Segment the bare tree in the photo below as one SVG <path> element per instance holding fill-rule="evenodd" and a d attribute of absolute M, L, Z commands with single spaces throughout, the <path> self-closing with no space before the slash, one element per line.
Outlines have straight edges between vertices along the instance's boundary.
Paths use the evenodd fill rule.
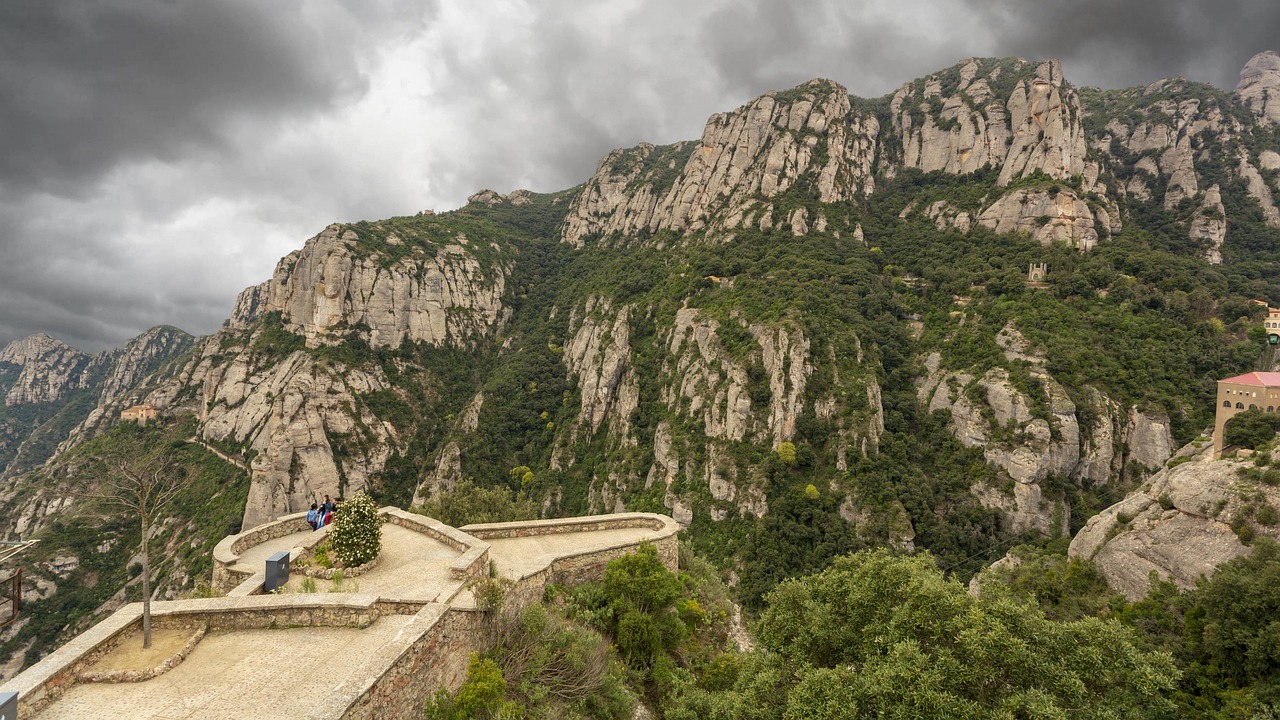
<path fill-rule="evenodd" d="M 148 533 L 159 518 L 160 513 L 192 480 L 183 468 L 176 467 L 168 456 L 145 463 L 132 463 L 127 460 L 117 460 L 96 488 L 82 488 L 74 494 L 82 498 L 99 500 L 131 513 L 139 519 L 141 526 L 140 550 L 142 567 L 143 648 L 151 647 L 150 570 Z"/>

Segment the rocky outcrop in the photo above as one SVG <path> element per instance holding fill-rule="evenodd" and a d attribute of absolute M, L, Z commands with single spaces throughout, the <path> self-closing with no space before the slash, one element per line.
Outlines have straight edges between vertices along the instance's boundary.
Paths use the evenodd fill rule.
<path fill-rule="evenodd" d="M 8 344 L 0 353 L 0 362 L 18 366 L 20 371 L 5 395 L 5 404 L 9 406 L 38 403 L 50 403 L 60 401 L 73 392 L 89 386 L 99 365 L 89 356 L 43 333 L 38 333 Z"/>
<path fill-rule="evenodd" d="M 565 223 L 563 241 L 581 247 L 588 239 L 672 230 L 677 232 L 703 230 L 715 226 L 728 229 L 750 225 L 773 228 L 772 209 L 767 200 L 795 185 L 803 176 L 812 179 L 821 202 L 839 202 L 873 191 L 873 162 L 880 127 L 874 115 L 854 111 L 846 89 L 828 80 L 813 80 L 785 93 L 769 93 L 731 113 L 714 114 L 708 121 L 700 141 L 659 148 L 645 144 L 629 150 L 616 150 L 605 157 L 572 206 Z M 788 217 L 787 224 L 795 230 L 800 226 Z"/>
<path fill-rule="evenodd" d="M 720 323 L 692 308 L 681 308 L 676 315 L 669 350 L 673 361 L 669 372 L 665 373 L 672 381 L 664 390 L 662 400 L 670 407 L 680 407 L 687 400 L 687 412 L 701 418 L 706 437 L 727 440 L 744 440 L 752 426 L 752 403 L 747 387 L 747 370 L 741 363 L 731 360 L 721 343 L 717 331 Z"/>
<path fill-rule="evenodd" d="M 1007 325 L 995 338 L 1008 361 L 1025 367 L 1027 390 L 1016 387 L 1007 368 L 994 366 L 980 375 L 964 371 L 948 371 L 942 367 L 942 354 L 933 351 L 923 359 L 924 373 L 916 382 L 917 400 L 930 411 L 947 411 L 951 433 L 966 447 L 981 448 L 987 461 L 1001 469 L 1013 485 L 1003 488 L 979 486 L 974 491 L 986 506 L 1002 508 L 1015 528 L 1048 534 L 1065 529 L 1070 510 L 1045 494 L 1040 484 L 1052 475 L 1092 485 L 1103 484 L 1127 472 L 1160 469 L 1173 453 L 1170 421 L 1162 413 L 1131 407 L 1127 411 L 1093 387 L 1084 387 L 1078 393 L 1083 409 L 1045 369 L 1045 360 L 1012 325 Z M 1092 420 L 1082 427 L 1081 416 Z"/>
<path fill-rule="evenodd" d="M 581 320 L 576 332 L 564 348 L 564 360 L 570 376 L 578 379 L 581 392 L 581 422 L 590 433 L 595 433 L 608 418 L 615 418 L 618 424 L 616 435 L 627 435 L 630 415 L 638 405 L 639 394 L 634 373 L 627 373 L 631 352 L 630 342 L 629 307 L 614 313 L 609 302 L 593 296 L 588 300 Z"/>
<path fill-rule="evenodd" d="M 395 429 L 371 414 L 358 397 L 388 387 L 380 373 L 345 366 L 339 363 L 317 364 L 300 351 L 277 363 L 259 367 L 251 349 L 245 348 L 224 364 L 215 364 L 213 354 L 219 347 L 211 341 L 190 376 L 203 387 L 202 407 L 203 435 L 206 439 L 239 446 L 251 457 L 251 485 L 243 521 L 248 527 L 284 514 L 304 509 L 320 495 L 347 496 L 366 488 L 372 473 L 381 469 L 395 446 Z"/>
<path fill-rule="evenodd" d="M 114 357 L 103 381 L 98 403 L 99 407 L 109 406 L 124 395 L 137 387 L 164 362 L 177 356 L 191 348 L 195 342 L 195 338 L 182 330 L 169 326 L 158 326 L 133 339 Z"/>
<path fill-rule="evenodd" d="M 1007 64 L 971 59 L 958 65 L 958 81 L 951 87 L 944 87 L 943 79 L 957 73 L 956 68 L 903 86 L 890 101 L 895 133 L 901 140 L 901 166 L 929 172 L 969 173 L 988 166 L 1000 169 L 999 182 L 1001 186 L 1038 170 L 1059 181 L 1085 174 L 1087 148 L 1077 93 L 1065 82 L 1059 61 L 1049 61 L 1033 65 L 1022 60 Z M 1007 98 L 997 95 L 995 88 L 1004 87 L 1010 73 L 1018 75 Z M 894 173 L 896 166 L 888 160 L 882 169 Z"/>
<path fill-rule="evenodd" d="M 1237 97 L 1250 108 L 1264 125 L 1280 124 L 1280 53 L 1273 51 L 1266 51 L 1256 55 L 1245 65 L 1240 74 L 1240 80 L 1235 91 Z"/>
<path fill-rule="evenodd" d="M 508 314 L 502 304 L 509 267 L 481 264 L 469 249 L 470 244 L 490 242 L 458 235 L 453 241 L 432 246 L 398 236 L 393 228 L 376 226 L 364 231 L 379 239 L 381 250 L 362 246 L 360 234 L 345 225 L 332 225 L 280 261 L 271 280 L 242 292 L 228 325 L 233 328 L 247 328 L 266 313 L 279 312 L 285 328 L 305 337 L 310 347 L 341 342 L 354 331 L 374 347 L 398 347 L 403 340 L 464 347 L 495 333 Z"/>
<path fill-rule="evenodd" d="M 1048 188 L 1022 188 L 1006 194 L 981 213 L 977 219 L 980 224 L 999 233 L 1025 232 L 1043 245 L 1062 242 L 1082 250 L 1089 250 L 1097 244 L 1099 236 L 1095 226 L 1095 217 L 1088 204 L 1069 189 L 1055 186 Z M 1109 216 L 1103 227 L 1109 229 Z"/>
<path fill-rule="evenodd" d="M 761 360 L 770 390 L 770 398 L 767 421 L 767 433 L 774 447 L 794 437 L 797 418 L 801 414 L 807 379 L 813 369 L 809 359 L 809 341 L 799 330 L 778 326 L 752 325 L 749 330 L 760 346 Z"/>
<path fill-rule="evenodd" d="M 1099 568 L 1112 588 L 1136 601 L 1149 591 L 1151 572 L 1184 588 L 1192 588 L 1199 577 L 1210 574 L 1222 563 L 1248 553 L 1250 548 L 1240 541 L 1236 528 L 1248 527 L 1252 534 L 1280 535 L 1275 526 L 1257 524 L 1251 518 L 1263 504 L 1280 508 L 1280 489 L 1246 481 L 1239 472 L 1252 466 L 1227 460 L 1211 461 L 1211 444 L 1203 443 L 1201 448 L 1190 446 L 1179 453 L 1191 459 L 1156 474 L 1140 489 L 1091 519 L 1070 543 L 1069 556 L 1091 559 Z"/>
<path fill-rule="evenodd" d="M 1076 473 L 1080 462 L 1081 437 L 1074 404 L 1061 386 L 1039 367 L 1032 368 L 1032 376 L 1040 383 L 1046 397 L 1039 403 L 1014 387 L 1006 370 L 994 367 L 978 379 L 966 373 L 948 373 L 940 369 L 941 357 L 934 352 L 925 360 L 928 374 L 917 383 L 917 396 L 931 410 L 946 410 L 950 413 L 952 433 L 966 447 L 981 447 L 987 461 L 1002 469 L 1014 483 L 1005 490 L 983 486 L 974 489 L 983 504 L 1002 509 L 1009 517 L 1012 527 L 1020 531 L 1033 529 L 1047 535 L 1062 528 L 1067 514 L 1064 507 L 1055 511 L 1054 502 L 1045 496 L 1039 484 L 1050 475 L 1069 477 Z"/>
<path fill-rule="evenodd" d="M 1280 210 L 1276 205 L 1270 188 L 1258 170 L 1250 163 L 1248 153 L 1242 149 L 1239 153 L 1239 163 L 1237 167 L 1237 171 L 1246 184 L 1249 195 L 1256 200 L 1262 208 L 1263 218 L 1268 226 L 1280 228 Z"/>
<path fill-rule="evenodd" d="M 1222 264 L 1221 248 L 1226 236 L 1227 225 L 1225 209 L 1222 202 L 1219 186 L 1215 184 L 1204 193 L 1200 206 L 1192 220 L 1189 232 L 1191 239 L 1205 244 L 1204 257 L 1210 264 Z"/>
<path fill-rule="evenodd" d="M 1124 437 L 1124 444 L 1127 449 L 1126 460 L 1152 470 L 1162 467 L 1174 452 L 1170 421 L 1162 412 L 1144 412 L 1134 407 L 1129 410 L 1128 421 Z"/>

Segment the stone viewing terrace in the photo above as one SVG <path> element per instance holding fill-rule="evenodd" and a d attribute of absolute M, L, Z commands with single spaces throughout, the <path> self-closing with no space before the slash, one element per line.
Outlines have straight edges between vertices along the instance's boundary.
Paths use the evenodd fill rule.
<path fill-rule="evenodd" d="M 667 516 L 637 513 L 453 527 L 394 508 L 382 508 L 383 550 L 372 568 L 334 588 L 330 580 L 316 580 L 320 592 L 305 593 L 295 572 L 281 592 L 263 594 L 265 558 L 284 550 L 295 560 L 308 554 L 327 537 L 328 529 L 310 531 L 302 514 L 286 516 L 225 539 L 214 549 L 214 588 L 224 597 L 152 602 L 152 619 L 157 638 L 151 655 L 140 660 L 141 604 L 129 604 L 2 686 L 0 692 L 18 692 L 21 719 L 114 718 L 160 719 L 225 717 L 347 719 L 420 717 L 427 696 L 442 686 L 456 691 L 465 675 L 468 653 L 482 649 L 482 613 L 476 610 L 468 585 L 493 571 L 513 582 L 506 601 L 520 605 L 540 599 L 547 583 L 570 584 L 599 577 L 608 561 L 651 541 L 669 568 L 676 569 L 677 524 Z M 147 670 L 117 670 L 130 663 Z"/>

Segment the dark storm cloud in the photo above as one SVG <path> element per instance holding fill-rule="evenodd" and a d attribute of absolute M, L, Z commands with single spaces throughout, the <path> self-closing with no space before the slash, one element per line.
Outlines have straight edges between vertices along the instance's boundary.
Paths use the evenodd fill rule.
<path fill-rule="evenodd" d="M 974 10 L 986 16 L 1005 53 L 1036 57 L 1062 57 L 1068 78 L 1074 82 L 1111 88 L 1146 84 L 1161 78 L 1181 76 L 1232 91 L 1237 83 L 1239 70 L 1257 52 L 1280 49 L 1280 4 L 1274 0 L 1200 0 L 1154 3 L 1149 0 L 1078 0 L 1074 2 L 1025 2 L 1021 0 L 973 0 Z"/>
<path fill-rule="evenodd" d="M 261 229 L 289 215 L 287 211 L 256 227 L 244 218 L 309 192 L 296 186 L 317 181 L 292 175 L 303 163 L 297 156 L 264 169 L 271 148 L 304 124 L 345 108 L 366 94 L 378 42 L 401 42 L 404 32 L 418 32 L 431 11 L 429 4 L 384 2 L 315 3 L 302 0 L 187 2 L 168 0 L 13 0 L 0 4 L 0 278 L 0 343 L 40 330 L 87 349 L 119 344 L 153 324 L 172 323 L 208 333 L 227 312 L 236 289 L 248 284 L 235 256 L 220 256 L 217 242 L 241 250 L 255 239 L 226 236 L 239 228 Z M 184 220 L 219 203 L 230 217 L 210 217 L 202 236 L 187 233 Z M 270 271 L 268 264 L 249 277 Z"/>
<path fill-rule="evenodd" d="M 200 149 L 223 150 L 232 121 L 266 114 L 275 117 L 322 108 L 361 90 L 362 78 L 348 62 L 323 52 L 322 37 L 296 32 L 301 8 L 297 3 L 223 2 L 174 2 L 163 0 L 13 0 L 0 4 L 0 180 L 7 192 L 41 190 L 72 193 L 118 163 L 142 156 L 169 159 Z"/>
<path fill-rule="evenodd" d="M 1060 57 L 1070 81 L 1116 88 L 1179 74 L 1232 89 L 1240 66 L 1256 51 L 1279 48 L 1280 2 L 1237 0 L 1154 3 L 1135 0 L 1085 0 L 1052 3 L 1017 0 L 616 0 L 588 3 L 566 0 L 444 0 L 427 5 L 411 0 L 222 0 L 213 3 L 160 0 L 11 0 L 0 4 L 0 343 L 40 329 L 88 350 L 121 343 L 156 323 L 207 333 L 227 316 L 237 290 L 267 278 L 276 259 L 331 222 L 456 207 L 478 189 L 556 191 L 584 181 L 612 148 L 698 138 L 708 116 L 818 76 L 837 81 L 859 96 L 874 97 L 969 56 Z"/>
<path fill-rule="evenodd" d="M 891 2 L 788 2 L 727 0 L 693 3 L 668 0 L 613 3 L 610 14 L 575 12 L 576 3 L 548 2 L 524 5 L 525 13 L 507 13 L 495 18 L 480 49 L 471 37 L 442 38 L 437 51 L 450 71 L 437 91 L 440 97 L 458 98 L 470 108 L 470 131 L 479 141 L 465 147 L 473 162 L 441 162 L 432 173 L 432 188 L 509 188 L 532 182 L 537 190 L 560 189 L 586 180 L 604 152 L 644 141 L 663 143 L 698 138 L 709 114 L 734 108 L 769 90 L 784 89 L 818 76 L 834 79 L 858 94 L 880 96 L 906 81 L 972 54 L 979 45 L 970 34 L 955 30 L 966 26 L 965 18 L 937 12 L 924 19 Z"/>

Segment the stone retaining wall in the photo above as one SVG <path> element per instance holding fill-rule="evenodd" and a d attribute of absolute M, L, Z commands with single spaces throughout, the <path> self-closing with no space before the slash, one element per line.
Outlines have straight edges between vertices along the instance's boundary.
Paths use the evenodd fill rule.
<path fill-rule="evenodd" d="M 363 594 L 304 594 L 256 595 L 264 577 L 260 571 L 234 588 L 233 595 L 216 598 L 152 602 L 152 619 L 154 628 L 206 628 L 210 631 L 257 630 L 274 628 L 330 626 L 364 628 L 387 615 L 414 615 L 403 631 L 368 657 L 351 659 L 364 669 L 327 695 L 314 716 L 349 720 L 420 718 L 424 701 L 440 687 L 455 692 L 465 678 L 469 654 L 482 649 L 487 640 L 484 613 L 468 607 Z M 664 564 L 674 572 L 677 567 L 677 524 L 668 517 L 638 513 L 570 519 L 474 525 L 457 530 L 432 519 L 386 507 L 379 513 L 388 521 L 416 530 L 464 552 L 450 567 L 456 578 L 475 579 L 487 575 L 490 547 L 483 538 L 509 538 L 634 527 L 653 529 L 657 534 L 651 540 Z M 141 603 L 131 603 L 5 684 L 2 690 L 19 692 L 21 717 L 35 714 L 76 683 L 78 676 L 141 626 Z M 558 556 L 546 567 L 517 578 L 507 598 L 513 609 L 540 600 L 547 583 L 570 584 L 600 578 L 607 562 L 635 549 L 637 542 L 628 540 L 609 547 Z M 304 515 L 295 514 L 224 540 L 215 551 L 215 563 L 228 571 L 247 547 L 307 528 Z"/>
<path fill-rule="evenodd" d="M 347 720 L 393 720 L 421 718 L 425 701 L 440 687 L 456 691 L 465 679 L 470 653 L 483 649 L 483 612 L 431 603 L 414 617 L 410 627 L 420 624 L 424 629 L 403 646 L 384 648 L 386 671 L 366 684 L 358 696 L 330 716 Z"/>
<path fill-rule="evenodd" d="M 450 566 L 451 577 L 467 581 L 483 577 L 488 568 L 488 543 L 432 518 L 389 506 L 379 509 L 379 516 L 384 523 L 391 523 L 428 536 L 462 553 Z M 234 568 L 245 550 L 268 541 L 310 529 L 306 521 L 306 512 L 284 516 L 239 534 L 224 538 L 213 551 L 214 568 L 211 586 L 219 594 L 230 594 L 259 571 L 248 572 Z M 326 526 L 298 545 L 305 552 L 309 552 L 326 539 L 330 526 Z"/>
<path fill-rule="evenodd" d="M 658 536 L 649 540 L 656 548 L 658 556 L 665 566 L 674 573 L 678 570 L 678 524 L 669 517 L 646 513 L 627 513 L 605 516 L 469 525 L 460 529 L 480 539 L 511 538 L 639 527 L 658 531 Z M 609 547 L 566 555 L 557 558 L 548 566 L 511 580 L 515 582 L 506 594 L 506 601 L 520 606 L 540 601 L 548 584 L 571 585 L 601 578 L 607 562 L 635 550 L 637 542 L 625 541 Z"/>
<path fill-rule="evenodd" d="M 237 564 L 241 555 L 246 549 L 283 536 L 310 529 L 304 512 L 283 516 L 273 521 L 255 527 L 236 535 L 227 536 L 215 546 L 213 553 L 214 566 L 211 587 L 216 592 L 225 594 L 252 575 L 234 570 L 232 566 Z"/>
<path fill-rule="evenodd" d="M 277 595 L 152 602 L 152 628 L 206 628 L 210 631 L 262 629 L 290 627 L 366 627 L 379 617 L 378 598 L 372 595 L 340 594 L 319 595 Z M 21 717 L 33 716 L 79 681 L 79 676 L 131 635 L 141 630 L 142 603 L 131 603 L 55 651 L 4 685 L 5 690 L 19 693 L 19 712 Z"/>

